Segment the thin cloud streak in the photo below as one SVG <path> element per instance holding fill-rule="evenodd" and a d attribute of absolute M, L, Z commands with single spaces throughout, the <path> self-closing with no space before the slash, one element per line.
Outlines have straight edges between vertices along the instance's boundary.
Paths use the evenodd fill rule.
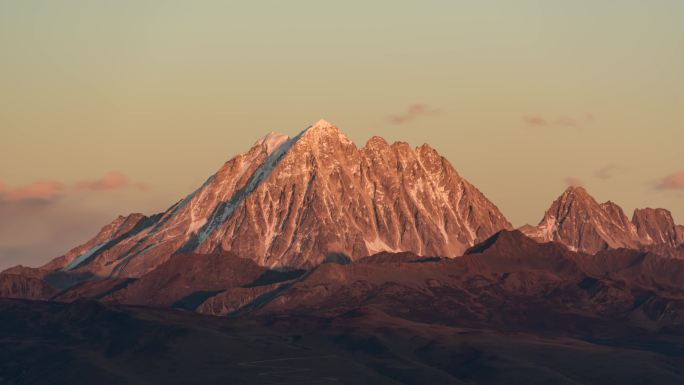
<path fill-rule="evenodd" d="M 407 123 L 421 117 L 435 115 L 441 111 L 428 105 L 420 103 L 410 105 L 402 114 L 391 115 L 388 119 L 390 123 L 398 125 L 402 124 Z"/>
<path fill-rule="evenodd" d="M 76 188 L 81 190 L 100 191 L 117 190 L 132 187 L 143 190 L 147 190 L 147 185 L 140 183 L 132 183 L 127 175 L 117 171 L 113 171 L 106 174 L 101 178 L 94 180 L 82 181 L 76 184 Z"/>
<path fill-rule="evenodd" d="M 20 186 L 10 186 L 0 181 L 0 252 L 0 271 L 17 264 L 30 265 L 40 265 L 92 237 L 96 231 L 123 211 L 127 211 L 136 206 L 149 208 L 154 207 L 153 212 L 159 210 L 157 201 L 159 197 L 150 197 L 151 194 L 132 193 L 147 186 L 131 182 L 130 178 L 119 172 L 110 172 L 98 178 L 68 184 L 57 181 L 40 181 Z"/>
<path fill-rule="evenodd" d="M 677 172 L 673 173 L 662 178 L 655 186 L 656 189 L 661 190 L 684 190 L 684 170 Z"/>
<path fill-rule="evenodd" d="M 523 122 L 530 127 L 566 127 L 579 129 L 595 120 L 594 115 L 589 112 L 582 117 L 568 116 L 561 116 L 554 118 L 548 118 L 538 114 L 529 114 L 522 117 Z"/>
<path fill-rule="evenodd" d="M 132 182 L 128 176 L 123 173 L 116 171 L 112 171 L 97 179 L 78 182 L 70 186 L 62 182 L 53 180 L 45 180 L 37 181 L 23 186 L 13 187 L 9 187 L 4 183 L 0 181 L 0 203 L 5 202 L 21 202 L 30 201 L 48 203 L 53 201 L 62 196 L 78 190 L 83 190 L 93 192 L 102 192 L 134 188 L 140 190 L 149 190 L 149 185 L 142 183 Z"/>
<path fill-rule="evenodd" d="M 61 182 L 49 180 L 37 181 L 27 185 L 14 188 L 9 188 L 0 182 L 0 201 L 9 202 L 23 201 L 27 200 L 48 201 L 53 200 L 62 195 L 65 189 L 65 185 Z"/>
<path fill-rule="evenodd" d="M 544 126 L 548 125 L 548 121 L 540 116 L 534 115 L 532 116 L 524 116 L 523 119 L 526 124 L 532 126 Z"/>

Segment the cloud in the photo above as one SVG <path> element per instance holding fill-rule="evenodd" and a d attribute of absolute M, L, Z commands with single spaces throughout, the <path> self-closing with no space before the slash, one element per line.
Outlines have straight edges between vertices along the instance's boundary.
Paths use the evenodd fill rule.
<path fill-rule="evenodd" d="M 100 196 L 97 205 L 90 204 L 86 205 L 82 204 L 82 197 L 71 197 L 67 196 L 47 203 L 40 201 L 30 200 L 3 202 L 0 206 L 0 261 L 0 270 L 19 264 L 31 266 L 38 266 L 59 255 L 90 238 L 105 224 L 111 221 L 115 217 L 114 212 L 118 210 L 106 206 L 129 206 L 123 202 L 114 203 L 106 197 Z"/>
<path fill-rule="evenodd" d="M 387 118 L 393 124 L 403 124 L 414 120 L 420 117 L 433 115 L 437 114 L 441 111 L 426 104 L 417 103 L 409 106 L 405 111 L 400 114 L 392 115 Z"/>
<path fill-rule="evenodd" d="M 71 190 L 84 190 L 94 192 L 100 192 L 117 190 L 129 188 L 133 188 L 141 190 L 147 190 L 149 185 L 142 183 L 132 182 L 128 176 L 118 171 L 112 171 L 97 179 L 82 181 L 70 186 L 62 182 L 53 180 L 46 180 L 38 181 L 22 186 L 12 188 L 1 182 L 0 183 L 0 203 L 15 202 L 22 202 L 45 203 L 51 202 L 63 195 L 67 195 Z"/>
<path fill-rule="evenodd" d="M 581 179 L 574 177 L 566 177 L 565 180 L 566 185 L 576 187 L 583 187 L 585 186 L 583 181 Z"/>
<path fill-rule="evenodd" d="M 618 164 L 609 164 L 595 171 L 594 176 L 599 179 L 603 180 L 607 180 L 613 178 L 619 173 L 627 169 L 626 167 Z"/>
<path fill-rule="evenodd" d="M 684 190 L 684 170 L 677 172 L 673 173 L 664 177 L 656 184 L 655 188 L 662 190 L 668 189 L 669 190 Z"/>
<path fill-rule="evenodd" d="M 56 181 L 46 180 L 44 181 L 39 181 L 26 185 L 14 188 L 10 188 L 1 183 L 0 184 L 0 201 L 8 202 L 27 201 L 51 201 L 63 194 L 65 187 L 63 183 Z"/>
<path fill-rule="evenodd" d="M 132 187 L 144 190 L 147 189 L 147 185 L 140 183 L 132 183 L 127 175 L 117 171 L 113 171 L 106 174 L 99 179 L 82 181 L 76 184 L 76 189 L 95 191 L 100 191 L 117 190 Z"/>
<path fill-rule="evenodd" d="M 567 116 L 563 116 L 561 117 L 560 117 L 555 120 L 555 124 L 559 126 L 573 127 L 577 127 L 579 124 L 578 120 L 576 118 Z"/>
<path fill-rule="evenodd" d="M 524 116 L 523 119 L 525 123 L 531 126 L 546 126 L 548 123 L 548 121 L 540 116 L 536 115 L 527 115 L 529 116 Z"/>
<path fill-rule="evenodd" d="M 38 266 L 93 237 L 100 228 L 118 215 L 133 211 L 156 212 L 166 209 L 166 202 L 175 202 L 175 196 L 159 195 L 159 191 L 147 193 L 131 193 L 145 186 L 120 173 L 112 172 L 91 180 L 73 183 L 65 183 L 54 181 L 42 181 L 20 186 L 11 186 L 0 182 L 0 272 L 8 267 L 19 264 Z"/>
<path fill-rule="evenodd" d="M 594 114 L 588 113 L 581 117 L 571 116 L 559 116 L 554 118 L 545 117 L 538 114 L 534 114 L 524 115 L 522 118 L 523 122 L 528 126 L 533 127 L 564 127 L 579 128 L 594 121 Z"/>

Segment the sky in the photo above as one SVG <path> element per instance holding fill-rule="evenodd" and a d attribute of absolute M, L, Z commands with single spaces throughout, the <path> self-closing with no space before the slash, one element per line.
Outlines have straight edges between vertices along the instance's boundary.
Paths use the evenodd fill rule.
<path fill-rule="evenodd" d="M 569 185 L 583 185 L 599 201 L 611 200 L 621 205 L 629 217 L 635 207 L 664 207 L 671 210 L 679 224 L 684 220 L 684 1 L 551 1 L 286 1 L 130 1 L 0 0 L 0 269 L 19 264 L 37 266 L 87 240 L 119 214 L 160 212 L 193 190 L 231 157 L 246 150 L 260 137 L 273 130 L 294 135 L 322 117 L 332 122 L 361 147 L 373 134 L 418 145 L 428 143 L 501 209 L 513 224 L 537 223 L 551 203 Z"/>

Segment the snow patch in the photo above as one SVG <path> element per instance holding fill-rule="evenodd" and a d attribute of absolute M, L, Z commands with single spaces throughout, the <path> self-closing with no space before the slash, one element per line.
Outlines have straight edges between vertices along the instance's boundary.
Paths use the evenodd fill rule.
<path fill-rule="evenodd" d="M 219 227 L 231 216 L 237 206 L 240 204 L 265 181 L 275 168 L 286 153 L 300 138 L 306 131 L 306 130 L 282 144 L 272 153 L 268 157 L 255 171 L 250 178 L 245 187 L 235 193 L 230 199 L 219 204 L 209 220 L 205 222 L 196 234 L 196 238 L 188 241 L 181 249 L 183 251 L 189 251 L 186 249 L 194 249 L 199 246 Z"/>
<path fill-rule="evenodd" d="M 61 271 L 68 271 L 72 270 L 76 268 L 81 264 L 88 259 L 98 251 L 105 245 L 110 241 L 108 240 L 93 247 L 86 252 L 80 255 L 65 267 Z"/>
<path fill-rule="evenodd" d="M 381 252 L 398 252 L 402 251 L 390 246 L 379 237 L 376 237 L 373 241 L 364 240 L 364 241 L 370 255 L 375 254 Z"/>
<path fill-rule="evenodd" d="M 196 232 L 205 224 L 206 224 L 207 220 L 206 218 L 199 218 L 201 219 L 196 219 L 191 222 L 186 232 L 186 234 L 192 234 Z"/>
<path fill-rule="evenodd" d="M 290 139 L 288 135 L 276 132 L 270 132 L 265 136 L 257 141 L 254 145 L 261 145 L 265 147 L 268 155 L 270 155 L 278 149 L 282 145 Z"/>

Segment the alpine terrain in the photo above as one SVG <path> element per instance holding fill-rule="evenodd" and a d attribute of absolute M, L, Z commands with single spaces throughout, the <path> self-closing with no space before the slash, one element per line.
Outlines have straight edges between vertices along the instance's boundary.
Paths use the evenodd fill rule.
<path fill-rule="evenodd" d="M 40 267 L 15 266 L 0 274 L 0 383 L 107 384 L 503 384 L 683 384 L 684 374 L 684 230 L 666 209 L 636 209 L 631 219 L 613 202 L 598 203 L 583 187 L 570 187 L 552 203 L 537 226 L 524 226 L 515 231 L 499 209 L 427 144 L 413 147 L 374 136 L 360 149 L 332 124 L 322 119 L 292 138 L 275 132 L 264 136 L 247 151 L 232 158 L 196 190 L 160 214 L 120 216 L 100 230 L 92 239 Z"/>

